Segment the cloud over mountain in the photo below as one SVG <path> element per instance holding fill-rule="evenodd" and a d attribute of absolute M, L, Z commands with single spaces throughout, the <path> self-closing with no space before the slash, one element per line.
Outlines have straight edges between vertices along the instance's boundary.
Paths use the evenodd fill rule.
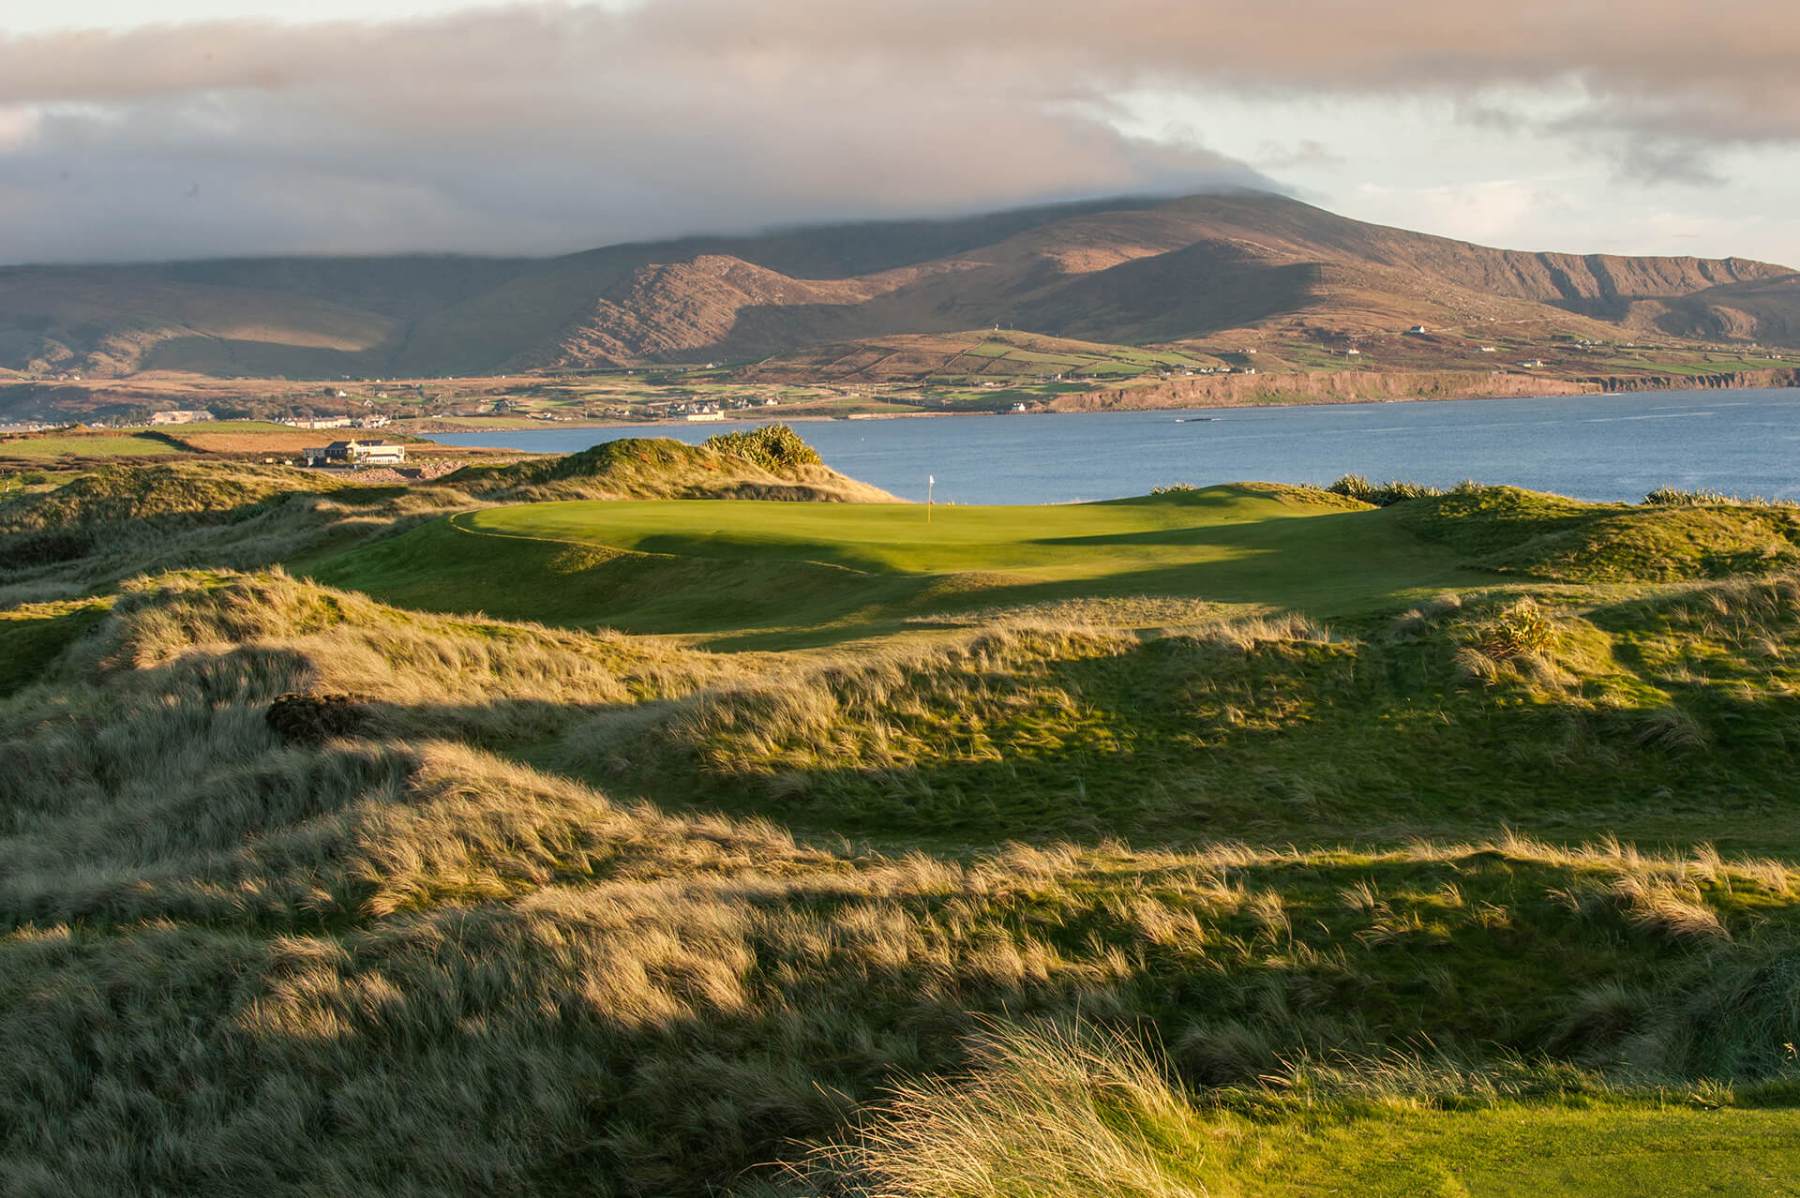
<path fill-rule="evenodd" d="M 213 22 L 0 37 L 0 260 L 84 259 L 281 251 L 426 249 L 548 251 L 629 238 L 826 218 L 962 211 L 1039 199 L 1139 191 L 1162 192 L 1268 181 L 1198 141 L 1128 137 L 1114 124 L 1116 98 L 1135 89 L 1455 97 L 1492 112 L 1497 94 L 1573 88 L 1581 102 L 1538 136 L 1596 139 L 1639 177 L 1706 178 L 1708 146 L 1800 141 L 1800 29 L 1785 2 L 1738 0 L 1697 33 L 1691 5 L 1649 0 L 1631 6 L 1525 0 L 1496 22 L 1490 6 L 1449 0 L 1356 7 L 1276 0 L 1250 7 L 1218 0 L 1123 0 L 1103 5 L 1017 0 L 859 5 L 810 0 L 652 0 L 634 7 L 514 6 L 388 23 Z"/>

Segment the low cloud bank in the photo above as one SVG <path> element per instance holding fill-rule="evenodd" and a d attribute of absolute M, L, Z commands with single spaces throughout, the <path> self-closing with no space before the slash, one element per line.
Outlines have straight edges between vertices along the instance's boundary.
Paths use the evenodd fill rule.
<path fill-rule="evenodd" d="M 1452 95 L 1491 115 L 1492 96 L 1535 87 L 1578 88 L 1586 107 L 1531 135 L 1582 138 L 1605 149 L 1629 178 L 1691 182 L 1717 177 L 1707 153 L 1718 146 L 1800 142 L 1800 29 L 1786 0 L 1740 0 L 1698 32 L 1691 5 L 1652 0 L 1631 7 L 1528 0 L 1505 11 L 1457 0 L 1348 6 L 1281 0 L 1250 6 L 1216 0 L 1127 0 L 1102 5 L 1016 0 L 970 5 L 937 0 L 878 6 L 807 0 L 654 0 L 636 7 L 512 6 L 410 22 L 298 24 L 219 22 L 0 38 L 0 261 L 133 258 L 289 251 L 555 251 L 626 239 L 820 219 L 946 213 L 1073 196 L 1271 184 L 1249 167 L 1194 143 L 1133 139 L 1114 126 L 1113 97 L 1150 87 L 1262 94 Z"/>

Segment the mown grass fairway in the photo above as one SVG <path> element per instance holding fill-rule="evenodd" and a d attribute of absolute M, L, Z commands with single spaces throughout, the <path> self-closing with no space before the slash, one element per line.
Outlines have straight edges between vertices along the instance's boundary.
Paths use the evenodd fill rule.
<path fill-rule="evenodd" d="M 902 618 L 1092 597 L 1153 596 L 1297 609 L 1322 617 L 1344 616 L 1403 602 L 1418 591 L 1495 582 L 1494 576 L 1459 568 L 1452 550 L 1417 537 L 1386 511 L 1363 508 L 1317 491 L 1247 483 L 1126 501 L 1077 505 L 965 507 L 729 501 L 572 501 L 507 506 L 465 513 L 320 564 L 319 578 L 412 606 L 664 633 L 765 634 L 763 639 L 726 641 L 746 645 L 835 639 L 887 630 Z"/>
<path fill-rule="evenodd" d="M 1315 550 L 1343 538 L 1316 524 L 1286 528 L 1277 522 L 1302 517 L 1344 519 L 1342 506 L 1307 503 L 1248 488 L 1220 488 L 1177 499 L 1053 506 L 941 506 L 929 511 L 921 505 L 808 505 L 746 502 L 554 503 L 489 510 L 457 518 L 458 526 L 473 532 L 537 537 L 653 553 L 735 560 L 768 558 L 840 566 L 866 573 L 939 574 L 970 571 L 1004 571 L 1046 581 L 1102 578 L 1166 568 L 1259 559 L 1246 580 L 1265 590 L 1289 590 L 1305 578 L 1293 551 Z"/>

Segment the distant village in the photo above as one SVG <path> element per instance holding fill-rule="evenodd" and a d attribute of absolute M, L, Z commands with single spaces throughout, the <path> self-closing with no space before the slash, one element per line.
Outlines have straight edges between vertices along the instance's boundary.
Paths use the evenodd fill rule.
<path fill-rule="evenodd" d="M 1138 351 L 1087 361 L 1029 359 L 997 367 L 980 354 L 973 370 L 957 371 L 960 351 L 934 369 L 892 378 L 824 374 L 814 381 L 788 372 L 715 371 L 717 364 L 578 372 L 565 377 L 419 380 L 355 377 L 292 386 L 193 393 L 189 406 L 147 409 L 144 392 L 101 407 L 105 387 L 88 389 L 94 406 L 63 419 L 44 419 L 55 408 L 31 410 L 31 417 L 0 423 L 0 435 L 13 436 L 56 430 L 164 429 L 218 422 L 259 421 L 294 430 L 343 433 L 345 441 L 319 439 L 300 459 L 317 466 L 390 465 L 397 452 L 372 434 L 401 423 L 425 432 L 439 422 L 496 417 L 520 422 L 569 424 L 610 420 L 702 423 L 779 415 L 863 417 L 977 411 L 1018 414 L 1054 409 L 1065 392 L 1161 382 L 1184 393 L 1183 381 L 1229 376 L 1284 375 L 1350 369 L 1370 373 L 1427 369 L 1474 370 L 1551 377 L 1607 372 L 1629 382 L 1664 367 L 1658 358 L 1673 357 L 1676 370 L 1689 370 L 1696 353 L 1760 357 L 1751 367 L 1768 369 L 1793 357 L 1755 344 L 1673 346 L 1559 333 L 1532 338 L 1506 335 L 1497 325 L 1483 334 L 1464 326 L 1435 327 L 1398 321 L 1384 329 L 1301 328 L 1296 336 L 1268 338 L 1258 348 L 1241 343 Z M 49 376 L 78 381 L 73 370 Z M 1723 361 L 1723 372 L 1743 368 Z"/>
<path fill-rule="evenodd" d="M 391 423 L 391 417 L 384 414 L 370 413 L 365 415 L 285 418 L 275 422 L 287 427 L 311 430 L 324 430 L 344 428 L 372 429 L 385 427 Z M 213 411 L 201 409 L 169 409 L 150 412 L 148 423 L 153 426 L 184 425 L 215 421 L 220 419 Z"/>
<path fill-rule="evenodd" d="M 779 406 L 777 399 L 766 397 L 759 400 L 739 397 L 721 400 L 677 399 L 650 401 L 636 405 L 636 410 L 646 416 L 659 419 L 683 418 L 691 422 L 703 422 L 723 420 L 728 412 L 740 412 Z M 509 415 L 555 421 L 568 421 L 576 418 L 568 415 L 527 410 L 515 400 L 501 399 L 492 403 L 491 412 L 495 415 Z"/>

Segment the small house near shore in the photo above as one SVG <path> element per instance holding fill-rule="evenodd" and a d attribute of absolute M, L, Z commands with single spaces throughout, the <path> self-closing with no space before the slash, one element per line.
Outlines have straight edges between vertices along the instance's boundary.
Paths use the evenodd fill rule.
<path fill-rule="evenodd" d="M 381 440 L 336 441 L 324 447 L 304 449 L 301 455 L 307 465 L 317 467 L 342 466 L 350 467 L 399 465 L 405 462 L 405 448 L 403 444 Z"/>

